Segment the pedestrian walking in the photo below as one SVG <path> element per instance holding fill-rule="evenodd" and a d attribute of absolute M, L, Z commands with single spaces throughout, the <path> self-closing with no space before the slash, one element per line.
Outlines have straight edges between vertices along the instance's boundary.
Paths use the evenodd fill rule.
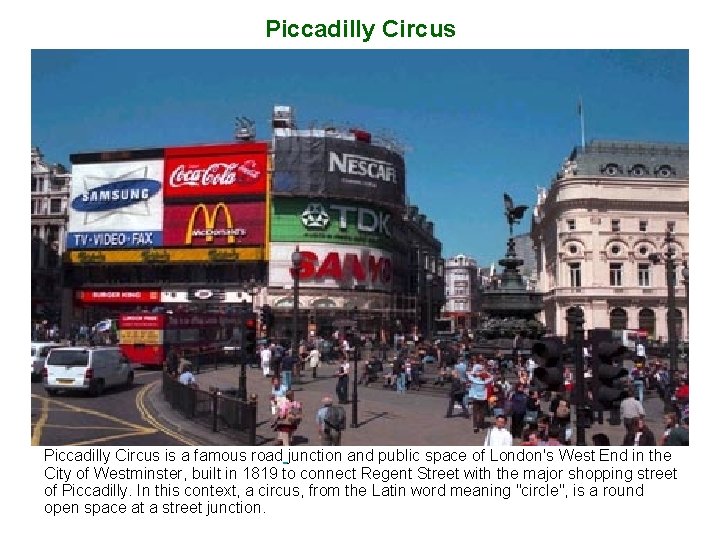
<path fill-rule="evenodd" d="M 405 394 L 406 390 L 406 376 L 404 362 L 401 355 L 399 353 L 393 364 L 393 375 L 395 375 L 396 389 L 397 393 Z"/>
<path fill-rule="evenodd" d="M 335 375 L 338 379 L 336 386 L 336 394 L 340 403 L 345 404 L 349 403 L 348 398 L 349 374 L 346 370 L 344 366 L 341 365 Z"/>
<path fill-rule="evenodd" d="M 456 403 L 460 405 L 465 418 L 469 418 L 469 411 L 464 403 L 464 399 L 466 391 L 466 384 L 459 377 L 456 371 L 454 369 L 451 373 L 451 385 L 449 395 L 449 399 L 448 408 L 446 414 L 446 418 L 451 418 Z"/>
<path fill-rule="evenodd" d="M 523 385 L 518 384 L 513 394 L 510 399 L 510 413 L 512 417 L 511 431 L 513 438 L 521 438 L 525 421 L 525 417 L 527 410 L 528 398 Z"/>
<path fill-rule="evenodd" d="M 281 368 L 282 380 L 283 384 L 287 389 L 288 391 L 292 389 L 293 371 L 295 364 L 296 366 L 297 361 L 296 357 L 291 354 L 290 352 L 286 352 L 282 358 L 280 364 Z"/>
<path fill-rule="evenodd" d="M 620 416 L 627 430 L 631 429 L 633 421 L 638 418 L 645 416 L 645 411 L 643 405 L 638 401 L 634 395 L 629 394 L 620 402 Z"/>
<path fill-rule="evenodd" d="M 302 420 L 302 404 L 294 399 L 294 391 L 290 390 L 286 393 L 284 402 L 278 408 L 277 418 L 273 424 L 278 434 L 278 439 L 276 443 L 285 446 L 291 446 L 295 432 L 299 426 Z"/>
<path fill-rule="evenodd" d="M 468 394 L 469 400 L 472 406 L 473 424 L 473 429 L 474 433 L 478 433 L 481 429 L 485 430 L 485 418 L 487 414 L 487 384 L 492 382 L 492 378 L 483 368 L 479 363 L 473 367 L 472 374 L 467 374 L 467 377 L 470 382 L 470 386 Z"/>
<path fill-rule="evenodd" d="M 316 417 L 316 422 L 320 439 L 322 445 L 337 446 L 341 446 L 341 436 L 346 427 L 346 416 L 344 408 L 334 405 L 331 397 L 327 396 L 322 399 L 322 405 L 318 411 Z"/>
<path fill-rule="evenodd" d="M 260 352 L 261 366 L 263 373 L 264 377 L 268 377 L 271 376 L 271 368 L 272 352 L 269 346 L 265 345 Z"/>
<path fill-rule="evenodd" d="M 646 424 L 644 418 L 640 417 L 632 419 L 630 426 L 623 440 L 623 446 L 656 446 L 656 441 L 655 436 Z"/>
<path fill-rule="evenodd" d="M 512 446 L 513 440 L 511 433 L 506 429 L 506 417 L 503 415 L 499 415 L 495 420 L 495 426 L 491 429 L 488 432 L 485 439 L 484 446 L 491 447 L 495 447 Z"/>
<path fill-rule="evenodd" d="M 321 358 L 319 349 L 317 347 L 313 347 L 310 352 L 308 356 L 309 360 L 309 365 L 312 371 L 312 377 L 313 379 L 317 378 L 317 370 L 320 362 L 320 358 Z"/>

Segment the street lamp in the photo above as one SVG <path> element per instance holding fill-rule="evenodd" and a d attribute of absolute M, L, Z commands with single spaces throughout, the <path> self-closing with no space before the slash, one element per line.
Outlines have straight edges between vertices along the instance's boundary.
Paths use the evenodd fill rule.
<path fill-rule="evenodd" d="M 360 353 L 359 346 L 360 341 L 356 334 L 353 337 L 353 372 L 354 370 L 353 383 L 352 405 L 351 414 L 351 428 L 358 428 L 358 395 L 357 393 L 358 377 L 357 367 Z"/>
<path fill-rule="evenodd" d="M 293 308 L 292 331 L 291 348 L 292 346 L 292 354 L 297 355 L 298 347 L 298 323 L 299 301 L 299 277 L 302 260 L 302 256 L 297 245 L 291 256 L 293 283 Z"/>
<path fill-rule="evenodd" d="M 235 349 L 239 357 L 240 365 L 238 392 L 238 397 L 245 402 L 247 398 L 247 379 L 246 366 L 249 361 L 244 349 L 245 345 L 244 340 L 241 340 L 240 347 Z M 258 294 L 259 290 L 258 284 L 253 277 L 251 280 L 243 282 L 239 285 L 241 289 L 251 295 L 251 300 L 250 313 L 254 313 L 254 297 Z M 246 320 L 243 315 L 242 321 L 243 327 L 241 330 L 245 336 L 248 329 L 246 325 Z M 247 310 L 247 304 L 244 299 L 242 302 L 242 312 L 245 313 Z"/>
<path fill-rule="evenodd" d="M 245 292 L 251 296 L 251 302 L 250 311 L 254 311 L 254 299 L 259 293 L 260 287 L 260 283 L 253 278 L 252 277 L 249 281 L 245 281 L 240 284 L 240 287 L 243 292 Z"/>
<path fill-rule="evenodd" d="M 425 335 L 427 340 L 429 341 L 432 339 L 433 329 L 433 313 L 432 308 L 433 300 L 432 296 L 435 277 L 432 273 L 428 272 L 426 275 L 426 282 L 427 304 L 427 322 Z"/>
<path fill-rule="evenodd" d="M 689 339 L 689 286 L 689 265 L 687 261 L 683 261 L 683 268 L 681 272 L 683 279 L 683 283 L 685 287 L 686 307 L 687 313 L 686 317 L 687 325 L 687 334 Z"/>
<path fill-rule="evenodd" d="M 664 259 L 667 289 L 667 315 L 668 337 L 668 345 L 669 351 L 671 384 L 674 384 L 678 361 L 677 330 L 675 322 L 676 313 L 675 281 L 675 250 L 673 246 L 675 238 L 671 230 L 667 228 L 664 240 L 667 250 L 663 253 L 653 253 L 649 255 L 650 261 L 654 264 L 660 264 Z"/>
<path fill-rule="evenodd" d="M 583 344 L 584 342 L 584 314 L 582 308 L 578 306 L 572 306 L 567 313 L 566 319 L 574 337 L 574 352 L 573 356 L 575 369 L 575 382 L 576 426 L 577 430 L 576 439 L 576 445 L 585 447 L 586 443 L 585 435 L 586 421 L 589 416 L 586 409 L 586 397 L 584 371 Z"/>

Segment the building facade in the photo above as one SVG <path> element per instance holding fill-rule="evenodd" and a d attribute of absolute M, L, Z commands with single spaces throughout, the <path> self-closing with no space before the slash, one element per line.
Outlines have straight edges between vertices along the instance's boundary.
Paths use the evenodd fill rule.
<path fill-rule="evenodd" d="M 293 292 L 295 286 L 291 257 L 296 248 L 302 255 L 298 281 L 299 327 L 304 331 L 326 334 L 350 325 L 362 333 L 383 333 L 386 338 L 393 333 L 433 334 L 433 322 L 442 307 L 444 295 L 441 244 L 434 236 L 434 224 L 419 208 L 407 202 L 405 164 L 401 149 L 389 141 L 376 138 L 366 131 L 328 126 L 321 129 L 297 129 L 291 107 L 277 106 L 273 115 L 270 251 L 267 303 L 276 310 L 277 332 L 286 337 L 290 328 L 294 303 Z"/>
<path fill-rule="evenodd" d="M 415 207 L 406 203 L 404 158 L 399 150 L 363 131 L 338 129 L 297 130 L 290 107 L 276 107 L 273 116 L 273 134 L 271 140 L 257 143 L 253 137 L 237 137 L 235 142 L 177 147 L 103 151 L 72 155 L 71 208 L 67 233 L 65 296 L 67 322 L 89 322 L 137 309 L 185 311 L 229 310 L 247 303 L 257 311 L 266 303 L 274 311 L 273 337 L 291 338 L 297 276 L 299 333 L 327 334 L 350 327 L 369 334 L 431 330 L 431 323 L 444 300 L 441 244 L 434 236 L 434 224 Z M 293 252 L 299 252 L 299 265 L 293 269 Z"/>
<path fill-rule="evenodd" d="M 644 330 L 650 339 L 667 340 L 668 291 L 664 264 L 654 264 L 658 255 L 671 249 L 674 254 L 677 337 L 687 339 L 687 297 L 681 274 L 682 264 L 689 261 L 689 162 L 687 145 L 616 141 L 595 141 L 584 147 L 575 148 L 548 189 L 539 192 L 534 214 L 531 234 L 536 252 L 540 289 L 544 294 L 544 322 L 551 333 L 564 337 L 568 332 L 565 317 L 569 308 L 578 304 L 584 310 L 585 329 L 600 328 Z"/>
<path fill-rule="evenodd" d="M 477 262 L 474 258 L 461 254 L 452 257 L 445 260 L 445 279 L 446 289 L 445 294 L 446 298 L 443 316 L 454 319 L 455 328 L 462 329 L 474 329 L 477 325 L 477 315 L 479 310 L 480 278 Z"/>
<path fill-rule="evenodd" d="M 59 323 L 60 310 L 61 268 L 62 255 L 65 250 L 65 238 L 67 230 L 68 203 L 71 175 L 62 165 L 46 163 L 39 148 L 31 147 L 31 312 L 34 319 L 47 320 L 52 323 Z"/>

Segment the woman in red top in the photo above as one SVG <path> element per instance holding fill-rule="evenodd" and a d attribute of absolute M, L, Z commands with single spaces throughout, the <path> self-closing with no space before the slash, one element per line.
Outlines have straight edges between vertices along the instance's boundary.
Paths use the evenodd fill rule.
<path fill-rule="evenodd" d="M 286 400 L 279 406 L 275 427 L 278 433 L 278 440 L 275 444 L 280 444 L 284 446 L 291 446 L 294 434 L 298 427 L 301 420 L 302 410 L 302 404 L 294 399 L 294 392 L 291 390 L 286 393 Z"/>

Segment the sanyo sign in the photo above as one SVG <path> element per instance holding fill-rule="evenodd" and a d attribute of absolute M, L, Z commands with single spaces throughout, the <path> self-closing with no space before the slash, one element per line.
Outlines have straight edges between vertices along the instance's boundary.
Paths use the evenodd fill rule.
<path fill-rule="evenodd" d="M 329 151 L 329 166 L 328 171 L 365 177 L 375 180 L 381 180 L 385 182 L 397 183 L 396 176 L 396 169 L 391 163 L 384 161 L 359 155 L 343 153 L 339 154 Z"/>

